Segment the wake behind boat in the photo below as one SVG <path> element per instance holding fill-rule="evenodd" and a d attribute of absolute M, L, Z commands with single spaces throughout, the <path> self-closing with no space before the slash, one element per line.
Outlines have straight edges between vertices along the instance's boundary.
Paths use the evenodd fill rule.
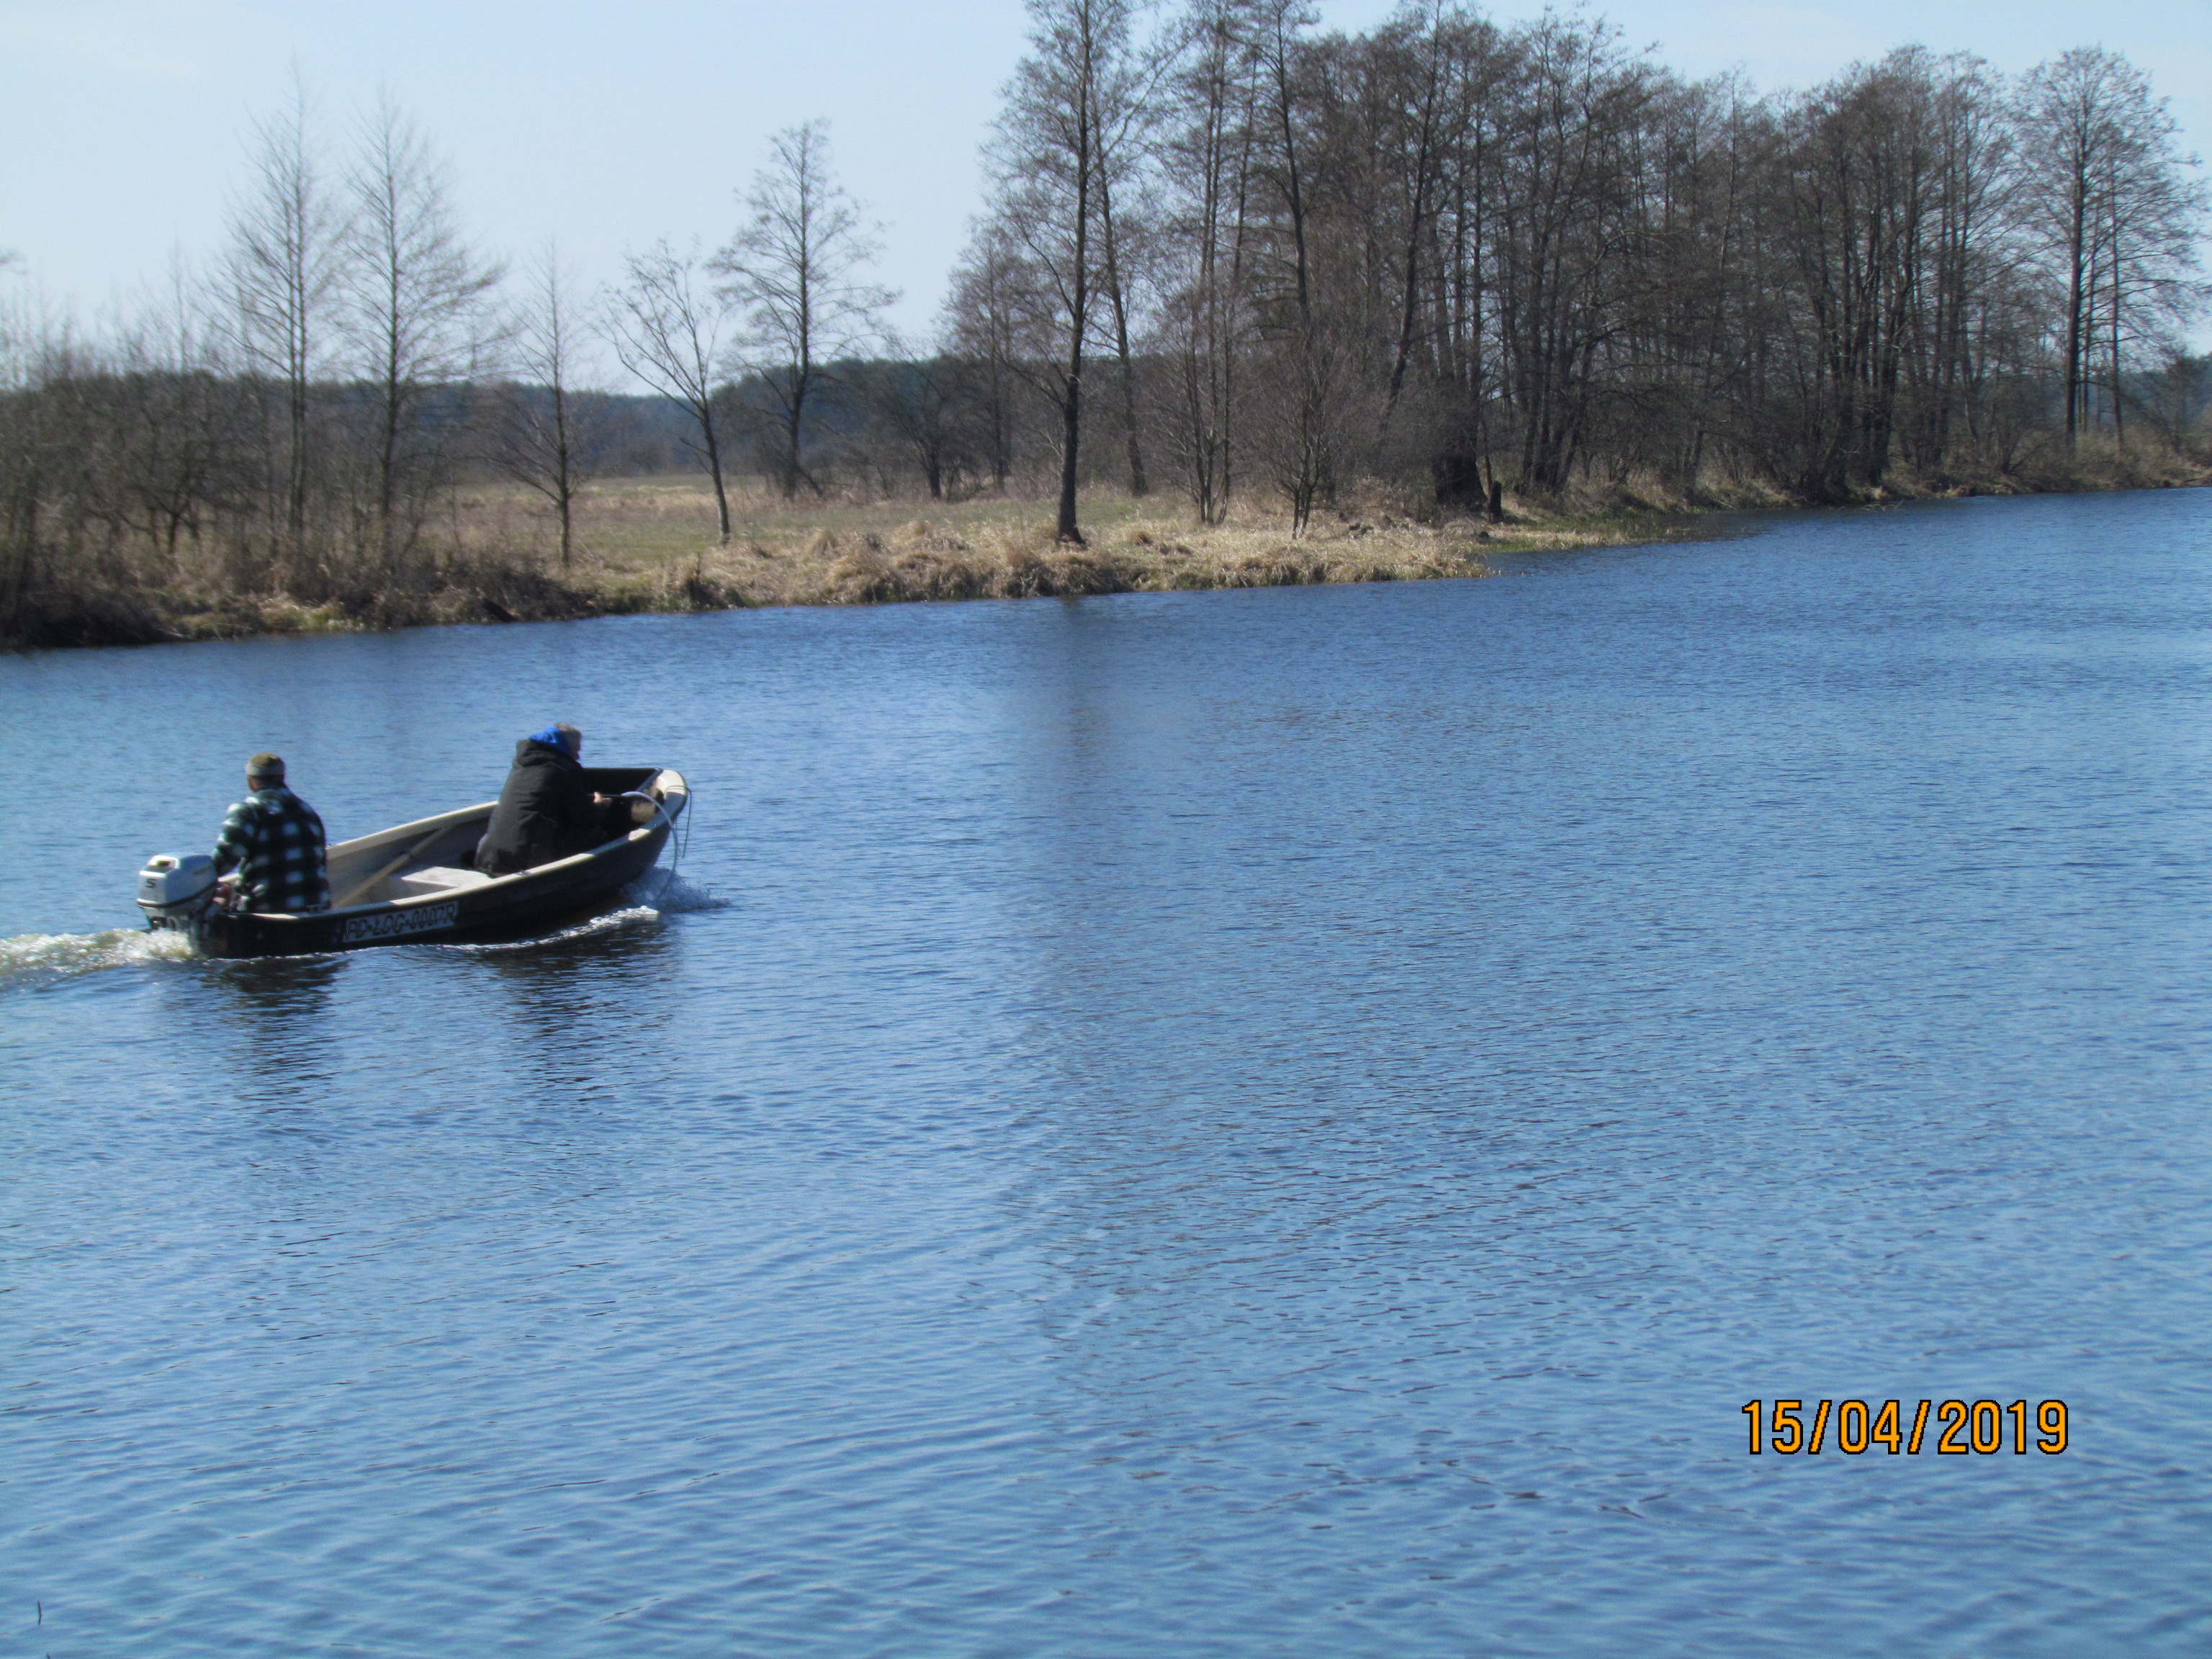
<path fill-rule="evenodd" d="M 598 847 L 508 875 L 488 876 L 472 868 L 473 855 L 494 811 L 495 802 L 470 806 L 330 846 L 325 861 L 332 908 L 307 914 L 236 912 L 218 908 L 214 861 L 204 855 L 155 857 L 139 875 L 138 902 L 151 928 L 186 933 L 203 956 L 240 957 L 317 953 L 493 933 L 526 932 L 565 918 L 612 894 L 653 867 L 688 803 L 687 781 L 673 769 L 583 768 L 592 789 L 629 803 L 632 828 Z"/>

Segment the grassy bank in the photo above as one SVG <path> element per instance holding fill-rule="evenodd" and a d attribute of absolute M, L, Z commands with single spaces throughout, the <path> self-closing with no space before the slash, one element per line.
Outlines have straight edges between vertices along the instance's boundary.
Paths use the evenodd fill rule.
<path fill-rule="evenodd" d="M 1194 527 L 1180 498 L 1097 495 L 1083 503 L 1087 546 L 1055 545 L 1048 502 L 993 499 L 957 503 L 786 501 L 761 491 L 738 494 L 731 541 L 717 541 L 713 495 L 703 477 L 608 480 L 592 486 L 577 508 L 574 558 L 563 569 L 549 518 L 526 492 L 495 484 L 463 489 L 440 528 L 440 549 L 409 586 L 307 605 L 285 594 L 236 594 L 185 581 L 99 592 L 31 620 L 15 642 L 36 646 L 131 643 L 792 605 L 843 605 L 1486 576 L 1500 554 L 1691 538 L 1711 511 L 1795 506 L 1770 489 L 1710 488 L 1688 499 L 1632 485 L 1589 489 L 1562 505 L 1508 500 L 1506 521 L 1496 525 L 1383 496 L 1346 502 L 1293 538 L 1286 520 L 1244 509 L 1224 526 Z M 2168 457 L 2156 463 L 2089 455 L 2065 476 L 1892 489 L 1869 504 L 1926 495 L 2126 488 L 2212 483 L 2206 470 Z"/>
<path fill-rule="evenodd" d="M 1175 498 L 1098 497 L 1084 501 L 1086 546 L 1054 545 L 1050 503 L 998 499 L 947 503 L 783 502 L 763 494 L 739 496 L 730 542 L 717 542 L 713 496 L 704 480 L 684 477 L 609 481 L 594 486 L 577 512 L 574 558 L 562 569 L 551 528 L 527 496 L 495 485 L 463 490 L 434 569 L 411 586 L 307 605 L 285 594 L 238 594 L 185 584 L 99 596 L 47 617 L 21 642 L 35 645 L 127 643 L 795 605 L 843 605 L 1480 576 L 1492 551 L 1644 541 L 1677 532 L 1663 514 L 1554 515 L 1489 527 L 1464 518 L 1420 523 L 1385 511 L 1318 520 L 1301 538 L 1267 518 L 1195 529 Z"/>

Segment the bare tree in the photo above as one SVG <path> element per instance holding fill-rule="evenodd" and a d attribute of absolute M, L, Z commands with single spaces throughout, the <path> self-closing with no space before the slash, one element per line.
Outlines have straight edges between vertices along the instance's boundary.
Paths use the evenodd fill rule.
<path fill-rule="evenodd" d="M 694 448 L 708 465 L 716 500 L 720 541 L 730 540 L 731 523 L 722 456 L 716 381 L 722 313 L 714 296 L 702 288 L 701 261 L 696 250 L 678 255 L 665 239 L 648 252 L 625 258 L 626 281 L 606 295 L 605 307 L 606 335 L 624 369 L 685 409 L 700 436 Z"/>
<path fill-rule="evenodd" d="M 2178 453 L 2188 453 L 2193 436 L 2201 434 L 2208 410 L 2212 409 L 2212 356 L 2193 356 L 2174 349 L 2157 372 L 2143 376 L 2142 403 L 2144 410 L 2165 441 Z"/>
<path fill-rule="evenodd" d="M 1013 465 L 1017 396 L 1021 376 L 1021 317 L 1030 307 L 1024 297 L 1028 272 L 1003 225 L 985 223 L 954 270 L 945 307 L 945 329 L 953 349 L 972 369 L 993 485 L 1003 493 Z"/>
<path fill-rule="evenodd" d="M 1345 359 L 1337 323 L 1316 303 L 1309 133 L 1302 130 L 1307 90 L 1301 70 L 1298 32 L 1317 21 L 1317 15 L 1300 0 L 1266 0 L 1255 23 L 1267 104 L 1265 170 L 1275 189 L 1281 222 L 1277 236 L 1276 292 L 1269 307 L 1273 403 L 1259 425 L 1263 463 L 1291 509 L 1293 534 L 1303 534 L 1315 503 L 1334 490 Z M 1289 295 L 1282 295 L 1281 268 L 1286 262 L 1291 280 Z M 1279 249 L 1282 228 L 1289 236 L 1287 260 Z"/>
<path fill-rule="evenodd" d="M 1139 368 L 1132 349 L 1131 314 L 1139 301 L 1138 292 L 1151 239 L 1146 204 L 1158 174 L 1154 144 L 1160 119 L 1154 94 L 1176 60 L 1182 29 L 1163 34 L 1141 51 L 1127 43 L 1107 58 L 1096 81 L 1098 120 L 1096 194 L 1103 281 L 1117 364 L 1131 494 L 1140 498 L 1150 492 L 1139 416 Z"/>
<path fill-rule="evenodd" d="M 208 295 L 187 273 L 180 254 L 173 254 L 168 278 L 117 331 L 116 367 L 120 372 L 112 422 L 116 454 L 112 468 L 118 491 L 116 514 L 141 533 L 163 580 L 182 580 L 185 548 L 199 549 L 226 510 L 234 510 L 251 483 L 238 464 L 251 436 L 248 408 L 220 354 L 220 331 L 207 315 Z"/>
<path fill-rule="evenodd" d="M 510 323 L 510 363 L 519 380 L 503 387 L 491 449 L 491 460 L 506 474 L 545 497 L 559 523 L 561 567 L 565 573 L 572 566 L 573 510 L 577 493 L 605 462 L 607 434 L 599 402 L 576 385 L 588 358 L 570 297 L 574 284 L 550 238 L 527 267 L 528 290 Z"/>
<path fill-rule="evenodd" d="M 349 269 L 347 322 L 373 390 L 373 510 L 381 569 L 387 579 L 397 579 L 420 529 L 427 492 L 443 480 L 440 470 L 462 405 L 450 395 L 453 383 L 474 376 L 491 341 L 493 321 L 484 299 L 503 273 L 477 259 L 460 236 L 451 204 L 447 170 L 418 129 L 387 96 L 381 98 L 362 127 L 359 154 L 350 180 L 357 252 Z"/>
<path fill-rule="evenodd" d="M 815 121 L 783 131 L 773 139 L 770 162 L 757 173 L 745 200 L 752 220 L 708 266 L 726 280 L 718 295 L 741 321 L 733 363 L 758 380 L 773 402 L 780 446 L 779 474 L 783 495 L 792 498 L 802 481 L 822 492 L 804 463 L 807 407 L 826 376 L 825 364 L 864 353 L 882 337 L 881 312 L 897 297 L 891 291 L 856 280 L 859 270 L 879 256 L 880 247 L 859 205 L 838 185 L 830 164 L 826 122 Z"/>
<path fill-rule="evenodd" d="M 2028 165 L 2029 190 L 2036 225 L 2063 286 L 2065 434 L 2069 447 L 2075 443 L 2089 392 L 2088 360 L 2093 341 L 2093 315 L 2106 216 L 2100 188 L 2116 169 L 2118 149 L 2125 143 L 2125 108 L 2134 99 L 2139 76 L 2124 58 L 2099 48 L 2077 48 L 2032 70 L 2022 88 L 2021 123 Z"/>
<path fill-rule="evenodd" d="M 1302 0 L 1265 0 L 1255 25 L 1267 88 L 1270 145 L 1267 166 L 1285 214 L 1291 239 L 1297 319 L 1301 326 L 1311 322 L 1312 284 L 1307 231 L 1310 204 L 1301 158 L 1298 31 L 1316 23 L 1319 15 Z"/>
<path fill-rule="evenodd" d="M 2106 200 L 2106 276 L 2104 310 L 2110 405 L 2116 441 L 2123 440 L 2130 366 L 2144 356 L 2171 361 L 2179 351 L 2185 327 L 2203 309 L 2207 295 L 2199 253 L 2208 214 L 2207 184 L 2182 172 L 2199 166 L 2197 155 L 2178 154 L 2174 143 L 2179 129 L 2165 99 L 2152 98 L 2147 77 L 2136 76 L 2124 112 L 2123 141 L 2115 148 L 2101 194 Z"/>
<path fill-rule="evenodd" d="M 894 340 L 890 359 L 866 366 L 861 384 L 873 422 L 896 450 L 903 450 L 919 469 L 932 501 L 943 501 L 948 486 L 966 469 L 970 389 L 963 363 L 947 354 L 922 355 Z"/>
<path fill-rule="evenodd" d="M 58 345 L 52 321 L 39 315 L 28 296 L 0 295 L 0 636 L 21 639 L 33 624 L 37 605 L 47 577 L 48 499 L 54 489 L 49 475 L 58 451 L 46 391 Z"/>
<path fill-rule="evenodd" d="M 1349 431 L 1364 419 L 1379 422 L 1379 404 L 1361 395 L 1350 361 L 1353 343 L 1334 316 L 1323 312 L 1313 324 L 1277 341 L 1261 358 L 1271 394 L 1251 424 L 1258 462 L 1280 494 L 1291 514 L 1293 537 L 1304 535 L 1312 514 L 1331 489 Z"/>
<path fill-rule="evenodd" d="M 1109 124 L 1121 114 L 1116 89 L 1127 86 L 1133 9 L 1129 0 L 1027 0 L 1032 52 L 1018 67 L 988 154 L 996 175 L 998 221 L 1038 276 L 1031 326 L 1053 342 L 1047 390 L 1060 415 L 1060 470 L 1056 537 L 1062 543 L 1082 544 L 1077 510 L 1086 347 L 1092 326 L 1096 252 L 1092 242 L 1103 148 Z"/>
<path fill-rule="evenodd" d="M 1161 316 L 1163 340 L 1175 362 L 1174 387 L 1161 403 L 1187 491 L 1201 525 L 1220 522 L 1231 498 L 1242 354 L 1249 329 L 1245 268 L 1259 95 L 1256 20 L 1243 0 L 1195 0 L 1187 32 L 1187 60 L 1173 83 L 1175 124 L 1164 151 L 1165 181 L 1172 200 L 1167 238 L 1177 258 Z"/>
<path fill-rule="evenodd" d="M 2117 53 L 2081 47 L 2036 68 L 2022 85 L 2019 118 L 2033 229 L 2064 300 L 2062 320 L 2066 435 L 2070 445 L 2090 413 L 2100 350 L 2116 437 L 2123 431 L 2126 366 L 2130 354 L 2142 348 L 2171 349 L 2166 326 L 2185 322 L 2203 303 L 2204 288 L 2194 279 L 2207 211 L 2205 185 L 2184 173 L 2197 161 L 2177 149 L 2178 125 L 2143 73 Z"/>
<path fill-rule="evenodd" d="M 253 126 L 246 190 L 233 202 L 223 282 L 237 354 L 243 366 L 281 387 L 284 424 L 271 469 L 291 559 L 297 575 L 307 536 L 308 498 L 316 461 L 311 390 L 329 362 L 333 312 L 349 269 L 353 249 L 345 204 L 329 191 L 313 129 L 313 103 L 303 83 L 295 80 L 292 101 L 283 112 Z"/>

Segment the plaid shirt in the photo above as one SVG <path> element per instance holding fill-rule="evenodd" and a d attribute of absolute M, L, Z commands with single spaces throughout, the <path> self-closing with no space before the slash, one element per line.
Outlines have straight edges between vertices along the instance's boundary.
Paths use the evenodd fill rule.
<path fill-rule="evenodd" d="M 244 908 L 257 912 L 301 913 L 326 909 L 331 902 L 325 870 L 325 838 L 323 823 L 310 806 L 280 784 L 259 789 L 230 808 L 216 844 L 215 862 L 219 873 L 238 866 Z"/>

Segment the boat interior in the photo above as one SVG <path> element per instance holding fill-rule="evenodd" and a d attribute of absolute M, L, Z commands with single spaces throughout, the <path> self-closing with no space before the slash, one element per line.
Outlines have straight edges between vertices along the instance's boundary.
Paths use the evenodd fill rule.
<path fill-rule="evenodd" d="M 326 858 L 332 910 L 431 897 L 484 885 L 493 879 L 473 868 L 474 854 L 495 804 L 486 802 L 330 846 Z M 640 792 L 668 807 L 672 815 L 681 806 L 668 805 L 686 791 L 680 774 L 650 767 L 583 769 L 593 791 L 611 797 Z M 634 832 L 651 826 L 657 815 L 641 801 L 634 803 Z"/>

